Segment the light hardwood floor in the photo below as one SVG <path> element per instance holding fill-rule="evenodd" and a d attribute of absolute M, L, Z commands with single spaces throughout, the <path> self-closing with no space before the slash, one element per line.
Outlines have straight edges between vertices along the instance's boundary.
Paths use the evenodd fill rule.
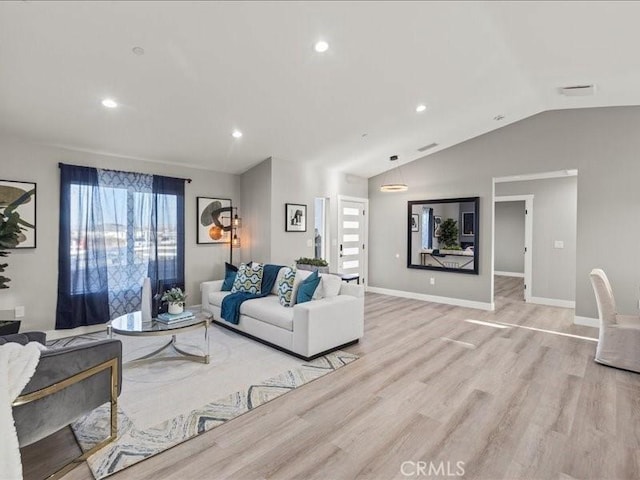
<path fill-rule="evenodd" d="M 526 304 L 505 296 L 497 296 L 495 313 L 367 293 L 365 338 L 349 350 L 362 356 L 358 361 L 170 450 L 114 475 L 112 479 L 379 479 L 404 478 L 399 470 L 404 461 L 464 462 L 465 479 L 640 479 L 640 375 L 597 365 L 593 360 L 596 343 L 590 340 L 516 327 L 501 329 L 464 321 L 470 319 L 488 322 L 495 321 L 595 338 L 596 329 L 572 325 L 573 310 Z M 84 464 L 65 477 L 69 480 L 92 478 Z"/>

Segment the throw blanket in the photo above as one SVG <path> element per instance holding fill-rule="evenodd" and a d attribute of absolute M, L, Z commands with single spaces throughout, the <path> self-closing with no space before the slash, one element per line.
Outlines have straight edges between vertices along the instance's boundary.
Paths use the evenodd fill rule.
<path fill-rule="evenodd" d="M 226 321 L 233 324 L 239 324 L 240 308 L 245 301 L 257 298 L 261 298 L 269 295 L 275 283 L 278 273 L 282 266 L 269 264 L 265 264 L 260 294 L 253 294 L 245 292 L 238 292 L 227 295 L 222 301 L 221 310 L 221 317 Z"/>
<path fill-rule="evenodd" d="M 0 444 L 0 478 L 15 479 L 22 479 L 22 467 L 17 434 L 12 413 L 12 402 L 18 397 L 33 375 L 39 362 L 40 350 L 34 341 L 25 345 L 10 342 L 0 346 L 0 430 L 3 434 L 3 440 Z"/>

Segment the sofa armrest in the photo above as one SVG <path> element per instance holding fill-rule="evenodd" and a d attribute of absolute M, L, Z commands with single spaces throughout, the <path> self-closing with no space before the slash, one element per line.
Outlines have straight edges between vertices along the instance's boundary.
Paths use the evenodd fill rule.
<path fill-rule="evenodd" d="M 111 382 L 113 373 L 117 387 L 116 395 L 121 392 L 121 375 L 122 345 L 119 340 L 104 340 L 67 348 L 53 349 L 42 352 L 39 363 L 33 376 L 13 406 L 13 415 L 20 446 L 26 446 L 50 435 L 83 415 L 112 400 L 112 391 Z M 116 359 L 117 366 L 114 370 L 110 365 L 102 370 L 85 377 L 81 373 Z M 20 402 L 22 397 L 32 393 L 40 398 Z M 66 380 L 68 385 L 60 383 Z"/>
<path fill-rule="evenodd" d="M 209 297 L 210 293 L 215 292 L 221 291 L 224 280 L 215 280 L 213 281 L 202 282 L 200 286 L 201 294 L 201 306 L 202 310 L 210 312 L 210 308 Z"/>
<path fill-rule="evenodd" d="M 364 297 L 359 298 L 348 295 L 339 295 L 337 296 L 294 305 L 293 330 L 293 352 L 309 357 L 325 351 L 361 338 L 364 332 Z"/>
<path fill-rule="evenodd" d="M 365 294 L 365 289 L 363 285 L 353 284 L 346 282 L 342 282 L 340 290 L 340 295 L 348 295 L 353 296 L 359 298 L 363 298 Z"/>
<path fill-rule="evenodd" d="M 111 339 L 92 342 L 75 346 L 56 349 L 50 349 L 42 352 L 39 363 L 33 376 L 20 395 L 33 392 L 52 385 L 83 371 L 112 359 L 118 359 L 118 378 L 121 378 L 122 364 L 122 344 L 120 340 Z M 119 385 L 119 394 L 121 389 L 121 381 Z"/>

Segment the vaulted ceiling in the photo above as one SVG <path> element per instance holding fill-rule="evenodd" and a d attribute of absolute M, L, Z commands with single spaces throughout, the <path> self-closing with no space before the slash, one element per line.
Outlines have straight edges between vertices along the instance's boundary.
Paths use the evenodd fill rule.
<path fill-rule="evenodd" d="M 398 154 L 402 164 L 426 155 L 417 149 L 435 142 L 433 152 L 545 110 L 640 104 L 639 2 L 118 2 L 0 2 L 0 133 L 32 141 L 77 149 L 241 173 L 268 156 L 314 164 L 368 177 L 390 168 L 389 155 Z M 566 97 L 558 94 L 558 87 L 577 84 L 597 84 L 594 96 Z M 118 101 L 118 108 L 106 109 L 100 103 L 105 97 Z M 314 51 L 318 39 L 330 44 L 325 54 Z M 238 140 L 231 135 L 236 128 L 244 134 Z M 135 55 L 133 47 L 144 48 L 144 55 Z M 419 103 L 428 106 L 424 112 L 415 112 Z"/>

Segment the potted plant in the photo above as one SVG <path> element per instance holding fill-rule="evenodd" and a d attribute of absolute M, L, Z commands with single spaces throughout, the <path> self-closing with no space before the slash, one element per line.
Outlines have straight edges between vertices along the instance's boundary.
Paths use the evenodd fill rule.
<path fill-rule="evenodd" d="M 312 258 L 302 257 L 296 260 L 296 265 L 298 269 L 305 270 L 318 271 L 318 273 L 329 273 L 329 264 L 325 260 Z"/>
<path fill-rule="evenodd" d="M 187 296 L 182 290 L 181 288 L 172 288 L 169 290 L 165 291 L 161 299 L 164 302 L 168 302 L 168 314 L 179 314 L 183 312 L 185 303 Z"/>
<path fill-rule="evenodd" d="M 442 222 L 440 226 L 440 235 L 438 239 L 439 243 L 440 249 L 459 250 L 458 242 L 459 232 L 457 224 L 457 221 L 450 218 L 448 218 Z"/>

